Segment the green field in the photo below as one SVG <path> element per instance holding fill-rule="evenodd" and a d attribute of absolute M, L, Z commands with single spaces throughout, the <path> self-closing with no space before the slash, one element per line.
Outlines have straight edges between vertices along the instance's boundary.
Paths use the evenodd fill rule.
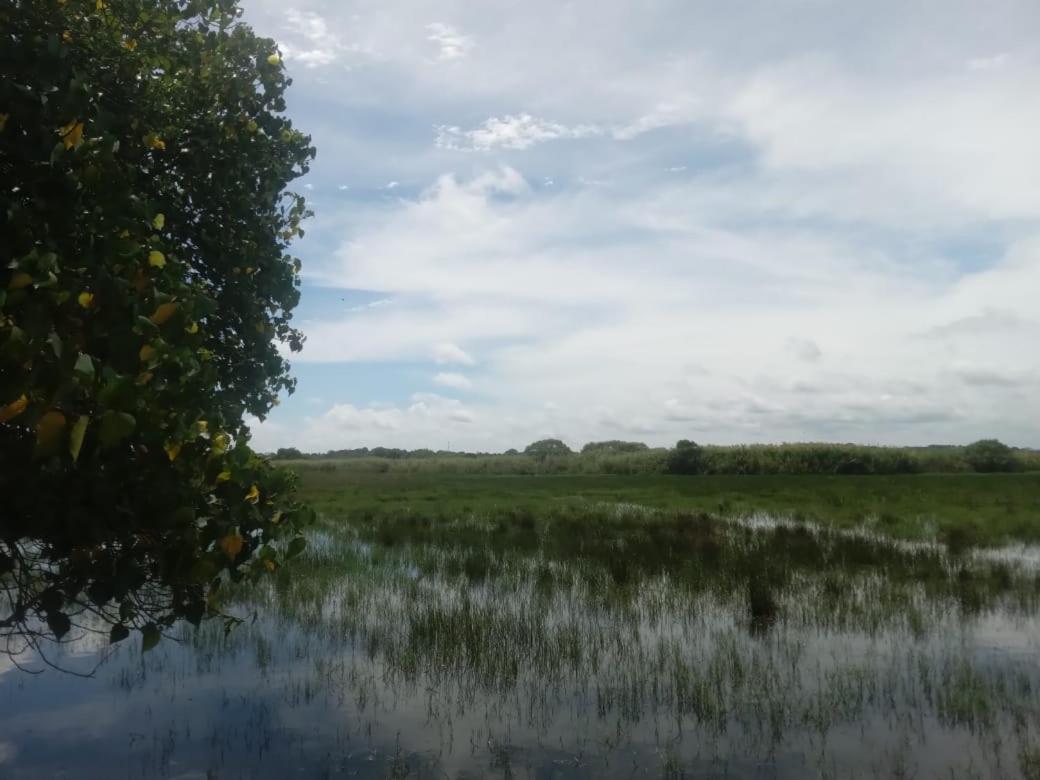
<path fill-rule="evenodd" d="M 353 517 L 394 514 L 425 514 L 435 518 L 519 508 L 540 512 L 557 508 L 573 509 L 601 504 L 624 504 L 733 517 L 762 513 L 841 528 L 866 527 L 895 538 L 948 540 L 960 544 L 996 544 L 1009 541 L 1034 542 L 1040 539 L 1040 474 L 977 475 L 973 474 L 877 476 L 734 476 L 600 475 L 492 476 L 440 473 L 434 470 L 377 472 L 324 462 L 289 462 L 300 476 L 303 496 L 327 517 Z"/>

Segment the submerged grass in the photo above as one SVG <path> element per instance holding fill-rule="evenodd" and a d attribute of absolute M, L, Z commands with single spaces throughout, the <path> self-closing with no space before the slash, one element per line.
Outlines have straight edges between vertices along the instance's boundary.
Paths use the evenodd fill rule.
<path fill-rule="evenodd" d="M 109 663 L 110 683 L 134 711 L 102 738 L 129 755 L 127 775 L 250 777 L 310 776 L 413 777 L 1035 777 L 1040 770 L 1040 559 L 1029 550 L 979 549 L 978 542 L 1035 538 L 1036 477 L 707 478 L 623 477 L 478 478 L 304 472 L 303 490 L 321 512 L 303 557 L 257 586 L 238 585 L 228 593 L 232 610 L 254 617 L 227 634 L 215 623 L 183 631 L 183 646 L 165 642 L 143 658 L 135 649 Z M 46 751 L 25 751 L 29 777 L 58 773 Z M 32 744 L 0 716 L 12 745 Z M 108 691 L 90 712 L 120 701 Z M 2 689 L 17 710 L 20 690 Z"/>

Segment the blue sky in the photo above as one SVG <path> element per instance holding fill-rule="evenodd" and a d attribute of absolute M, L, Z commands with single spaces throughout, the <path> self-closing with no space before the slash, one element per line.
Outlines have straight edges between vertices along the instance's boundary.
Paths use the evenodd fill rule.
<path fill-rule="evenodd" d="M 667 445 L 682 437 L 707 442 L 830 440 L 887 443 L 963 442 L 990 435 L 1021 445 L 1040 445 L 1040 158 L 1035 139 L 1040 126 L 1040 6 L 1035 2 L 767 0 L 720 4 L 714 0 L 463 2 L 323 0 L 244 0 L 246 20 L 278 41 L 293 80 L 288 112 L 319 148 L 313 171 L 300 184 L 316 213 L 296 251 L 304 261 L 303 297 L 296 318 L 308 341 L 293 363 L 299 389 L 253 430 L 257 447 L 297 446 L 310 451 L 374 445 L 500 450 L 552 435 L 574 443 L 619 437 Z"/>

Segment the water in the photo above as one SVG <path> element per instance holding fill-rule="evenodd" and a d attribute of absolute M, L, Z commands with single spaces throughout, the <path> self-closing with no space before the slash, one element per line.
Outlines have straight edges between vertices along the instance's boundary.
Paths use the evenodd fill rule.
<path fill-rule="evenodd" d="M 938 546 L 898 546 L 864 534 L 838 535 L 788 522 L 729 524 L 598 506 L 583 513 L 435 519 L 408 516 L 325 523 L 296 574 L 238 594 L 233 609 L 249 619 L 226 636 L 219 622 L 185 630 L 142 657 L 134 640 L 108 651 L 86 637 L 51 660 L 94 676 L 83 680 L 51 671 L 33 677 L 0 660 L 0 778 L 471 777 L 1017 777 L 1040 771 L 1040 585 L 1033 555 L 948 555 Z"/>

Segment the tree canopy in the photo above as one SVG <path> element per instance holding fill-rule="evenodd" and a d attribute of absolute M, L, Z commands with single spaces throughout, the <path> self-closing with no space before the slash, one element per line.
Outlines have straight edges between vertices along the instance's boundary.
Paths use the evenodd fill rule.
<path fill-rule="evenodd" d="M 302 348 L 302 337 L 289 322 L 298 298 L 299 263 L 286 251 L 308 213 L 304 199 L 285 188 L 307 170 L 315 150 L 284 115 L 288 79 L 273 41 L 254 35 L 232 0 L 16 0 L 0 6 L 0 180 L 0 492 L 0 635 L 22 643 L 102 624 L 115 641 L 139 630 L 147 649 L 173 621 L 218 613 L 221 582 L 274 570 L 304 546 L 298 530 L 307 513 L 293 501 L 293 479 L 249 450 L 247 417 L 264 418 L 281 393 L 293 390 L 285 353 Z"/>
<path fill-rule="evenodd" d="M 572 455 L 573 451 L 561 440 L 553 438 L 539 440 L 530 444 L 524 449 L 524 454 L 542 459 L 552 456 L 563 456 Z"/>
<path fill-rule="evenodd" d="M 965 459 L 975 471 L 986 473 L 1015 471 L 1018 465 L 1014 453 L 1010 447 L 995 439 L 983 439 L 966 446 L 964 452 Z"/>

